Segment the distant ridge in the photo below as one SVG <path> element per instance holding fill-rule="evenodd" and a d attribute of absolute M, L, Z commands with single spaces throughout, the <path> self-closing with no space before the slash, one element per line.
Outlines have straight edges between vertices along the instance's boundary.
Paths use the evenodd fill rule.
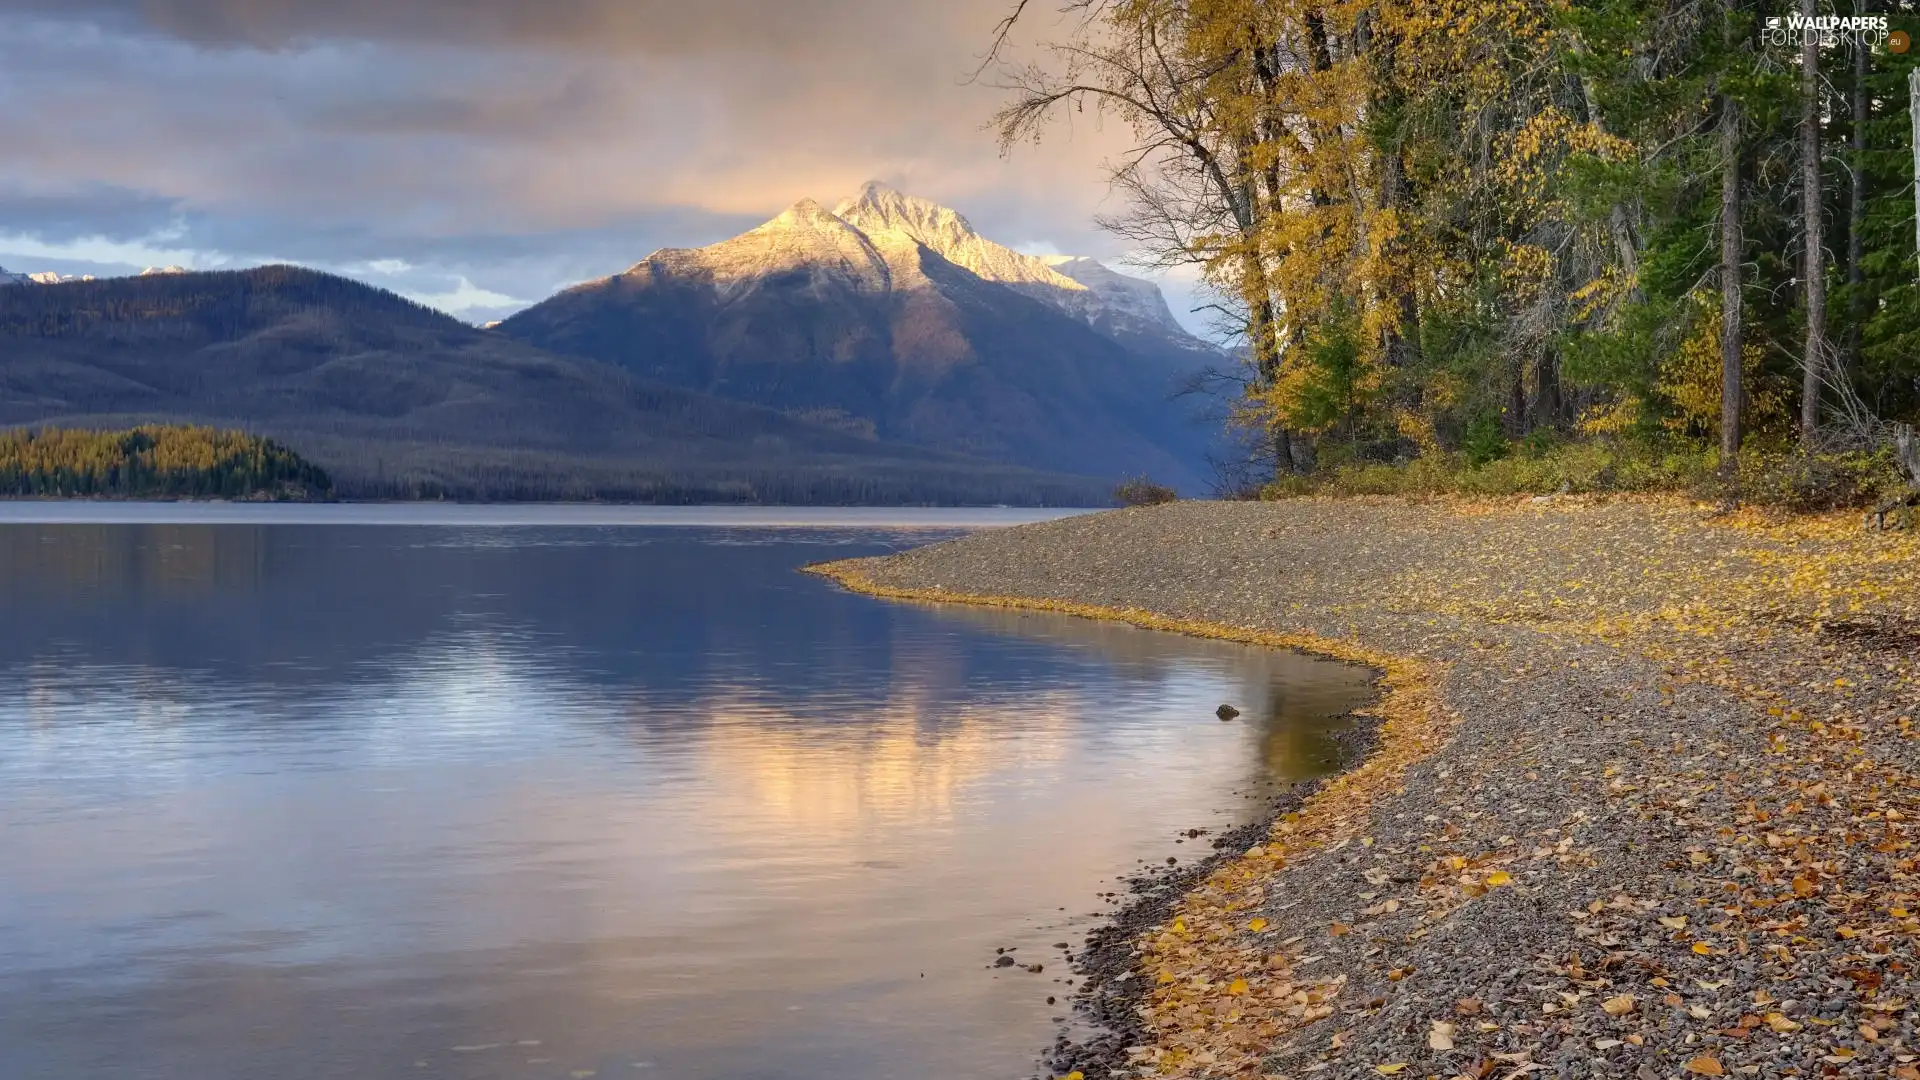
<path fill-rule="evenodd" d="M 118 428 L 147 423 L 191 423 L 235 428 L 274 438 L 325 469 L 342 497 L 857 503 L 987 503 L 1085 505 L 1105 501 L 1101 481 L 974 461 L 920 447 L 894 445 L 832 425 L 656 382 L 590 359 L 558 356 L 470 325 L 387 291 L 312 270 L 277 265 L 243 271 L 173 272 L 36 287 L 0 287 L 0 427 L 43 426 Z"/>

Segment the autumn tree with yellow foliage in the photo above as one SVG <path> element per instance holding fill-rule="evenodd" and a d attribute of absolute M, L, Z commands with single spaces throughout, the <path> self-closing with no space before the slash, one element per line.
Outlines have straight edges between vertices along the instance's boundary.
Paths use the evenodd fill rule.
<path fill-rule="evenodd" d="M 1864 450 L 1890 442 L 1896 423 L 1920 420 L 1920 328 L 1902 83 L 1913 60 L 1869 41 L 1772 48 L 1753 13 L 1732 0 L 1075 0 L 1067 36 L 1048 44 L 1045 61 L 1004 72 L 1011 99 L 997 121 L 1007 145 L 1041 136 L 1062 111 L 1092 109 L 1129 125 L 1136 146 L 1110 169 L 1127 210 L 1104 222 L 1151 262 L 1199 269 L 1246 361 L 1232 382 L 1239 420 L 1278 471 L 1307 472 L 1336 463 L 1466 455 L 1476 461 L 1585 438 L 1687 448 L 1731 462 L 1744 443 L 1783 453 L 1799 437 L 1809 450 Z M 1856 318 L 1851 334 L 1829 325 L 1827 293 Z M 1841 266 L 1821 256 L 1845 236 Z M 1917 22 L 1902 3 L 1892 25 Z"/>

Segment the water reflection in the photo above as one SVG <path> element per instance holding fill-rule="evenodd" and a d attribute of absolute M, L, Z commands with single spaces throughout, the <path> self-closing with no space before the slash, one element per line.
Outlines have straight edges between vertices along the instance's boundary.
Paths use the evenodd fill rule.
<path fill-rule="evenodd" d="M 1051 616 L 870 602 L 791 572 L 801 562 L 908 542 L 907 536 L 837 531 L 0 525 L 0 922 L 0 1076 L 561 1077 L 578 1071 L 659 1077 L 1022 1075 L 1049 1033 L 1054 976 L 985 971 L 996 944 L 1036 952 L 1087 927 L 1092 892 L 1139 860 L 1190 855 L 1175 830 L 1226 823 L 1227 790 L 1256 791 L 1323 767 L 1328 720 L 1363 693 L 1364 675 L 1333 664 Z M 1211 717 L 1223 699 L 1246 711 L 1233 725 Z"/>

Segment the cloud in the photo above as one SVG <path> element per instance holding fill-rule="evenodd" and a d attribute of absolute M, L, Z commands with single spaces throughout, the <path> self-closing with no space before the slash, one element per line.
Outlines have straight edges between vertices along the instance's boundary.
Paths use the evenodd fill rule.
<path fill-rule="evenodd" d="M 466 276 L 457 276 L 455 287 L 444 292 L 434 293 L 412 293 L 412 298 L 426 305 L 457 315 L 476 313 L 490 315 L 495 312 L 510 311 L 526 306 L 533 301 L 514 297 L 475 286 Z"/>
<path fill-rule="evenodd" d="M 1091 222 L 1105 195 L 1099 162 L 1126 146 L 1126 133 L 1089 124 L 1003 159 L 985 123 L 1001 100 L 997 91 L 969 79 L 1007 0 L 257 0 L 9 0 L 0 26 L 0 236 L 0 261 L 31 255 L 111 262 L 149 246 L 191 266 L 285 259 L 333 268 L 400 262 L 438 282 L 426 291 L 458 296 L 457 278 L 501 297 L 536 297 L 566 281 L 618 271 L 659 245 L 700 245 L 734 234 L 806 194 L 827 202 L 874 178 L 959 206 L 986 233 L 1009 242 L 1111 257 L 1118 247 Z"/>
<path fill-rule="evenodd" d="M 670 56 L 706 53 L 733 55 L 745 50 L 830 52 L 877 51 L 937 42 L 954 30 L 968 28 L 984 36 L 1009 8 L 1007 0 L 950 0 L 940 4 L 876 0 L 562 0 L 333 0 L 323 4 L 305 0 L 13 0 L 8 7 L 27 13 L 85 21 L 125 32 L 147 32 L 210 48 L 288 49 L 316 41 L 398 42 Z"/>

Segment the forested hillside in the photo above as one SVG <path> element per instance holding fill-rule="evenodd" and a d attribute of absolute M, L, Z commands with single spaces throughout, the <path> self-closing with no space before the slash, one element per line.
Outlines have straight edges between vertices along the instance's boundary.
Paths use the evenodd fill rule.
<path fill-rule="evenodd" d="M 1144 149 L 1113 174 L 1130 207 L 1114 225 L 1167 260 L 1197 266 L 1237 314 L 1248 350 L 1241 418 L 1279 471 L 1301 473 L 1343 462 L 1437 460 L 1472 469 L 1577 441 L 1608 448 L 1607 466 L 1679 455 L 1733 475 L 1738 458 L 1811 461 L 1819 454 L 1887 454 L 1897 424 L 1920 420 L 1920 313 L 1907 78 L 1917 55 L 1873 21 L 1801 32 L 1792 13 L 1735 3 L 1668 0 L 1477 0 L 1460 4 L 1402 0 L 1356 5 L 1225 0 L 1215 3 L 1078 3 L 1051 62 L 1008 73 L 1017 94 L 998 120 L 1009 145 L 1049 132 L 1054 119 L 1079 106 L 1118 115 L 1134 127 Z M 1892 4 L 1888 31 L 1920 31 L 1911 2 Z M 1803 0 L 1800 17 L 1854 16 Z"/>
<path fill-rule="evenodd" d="M 332 486 L 327 474 L 276 442 L 239 432 L 200 427 L 147 426 L 123 431 L 53 429 L 0 431 L 0 497 L 196 498 L 309 500 L 328 497 Z"/>
<path fill-rule="evenodd" d="M 469 326 L 382 290 L 302 268 L 270 267 L 238 272 L 187 273 L 0 289 L 0 426 L 119 428 L 158 423 L 234 428 L 273 438 L 328 471 L 340 497 L 696 501 L 1085 504 L 1103 499 L 1108 484 L 892 444 L 773 411 L 655 382 L 590 359 L 558 356 Z"/>

